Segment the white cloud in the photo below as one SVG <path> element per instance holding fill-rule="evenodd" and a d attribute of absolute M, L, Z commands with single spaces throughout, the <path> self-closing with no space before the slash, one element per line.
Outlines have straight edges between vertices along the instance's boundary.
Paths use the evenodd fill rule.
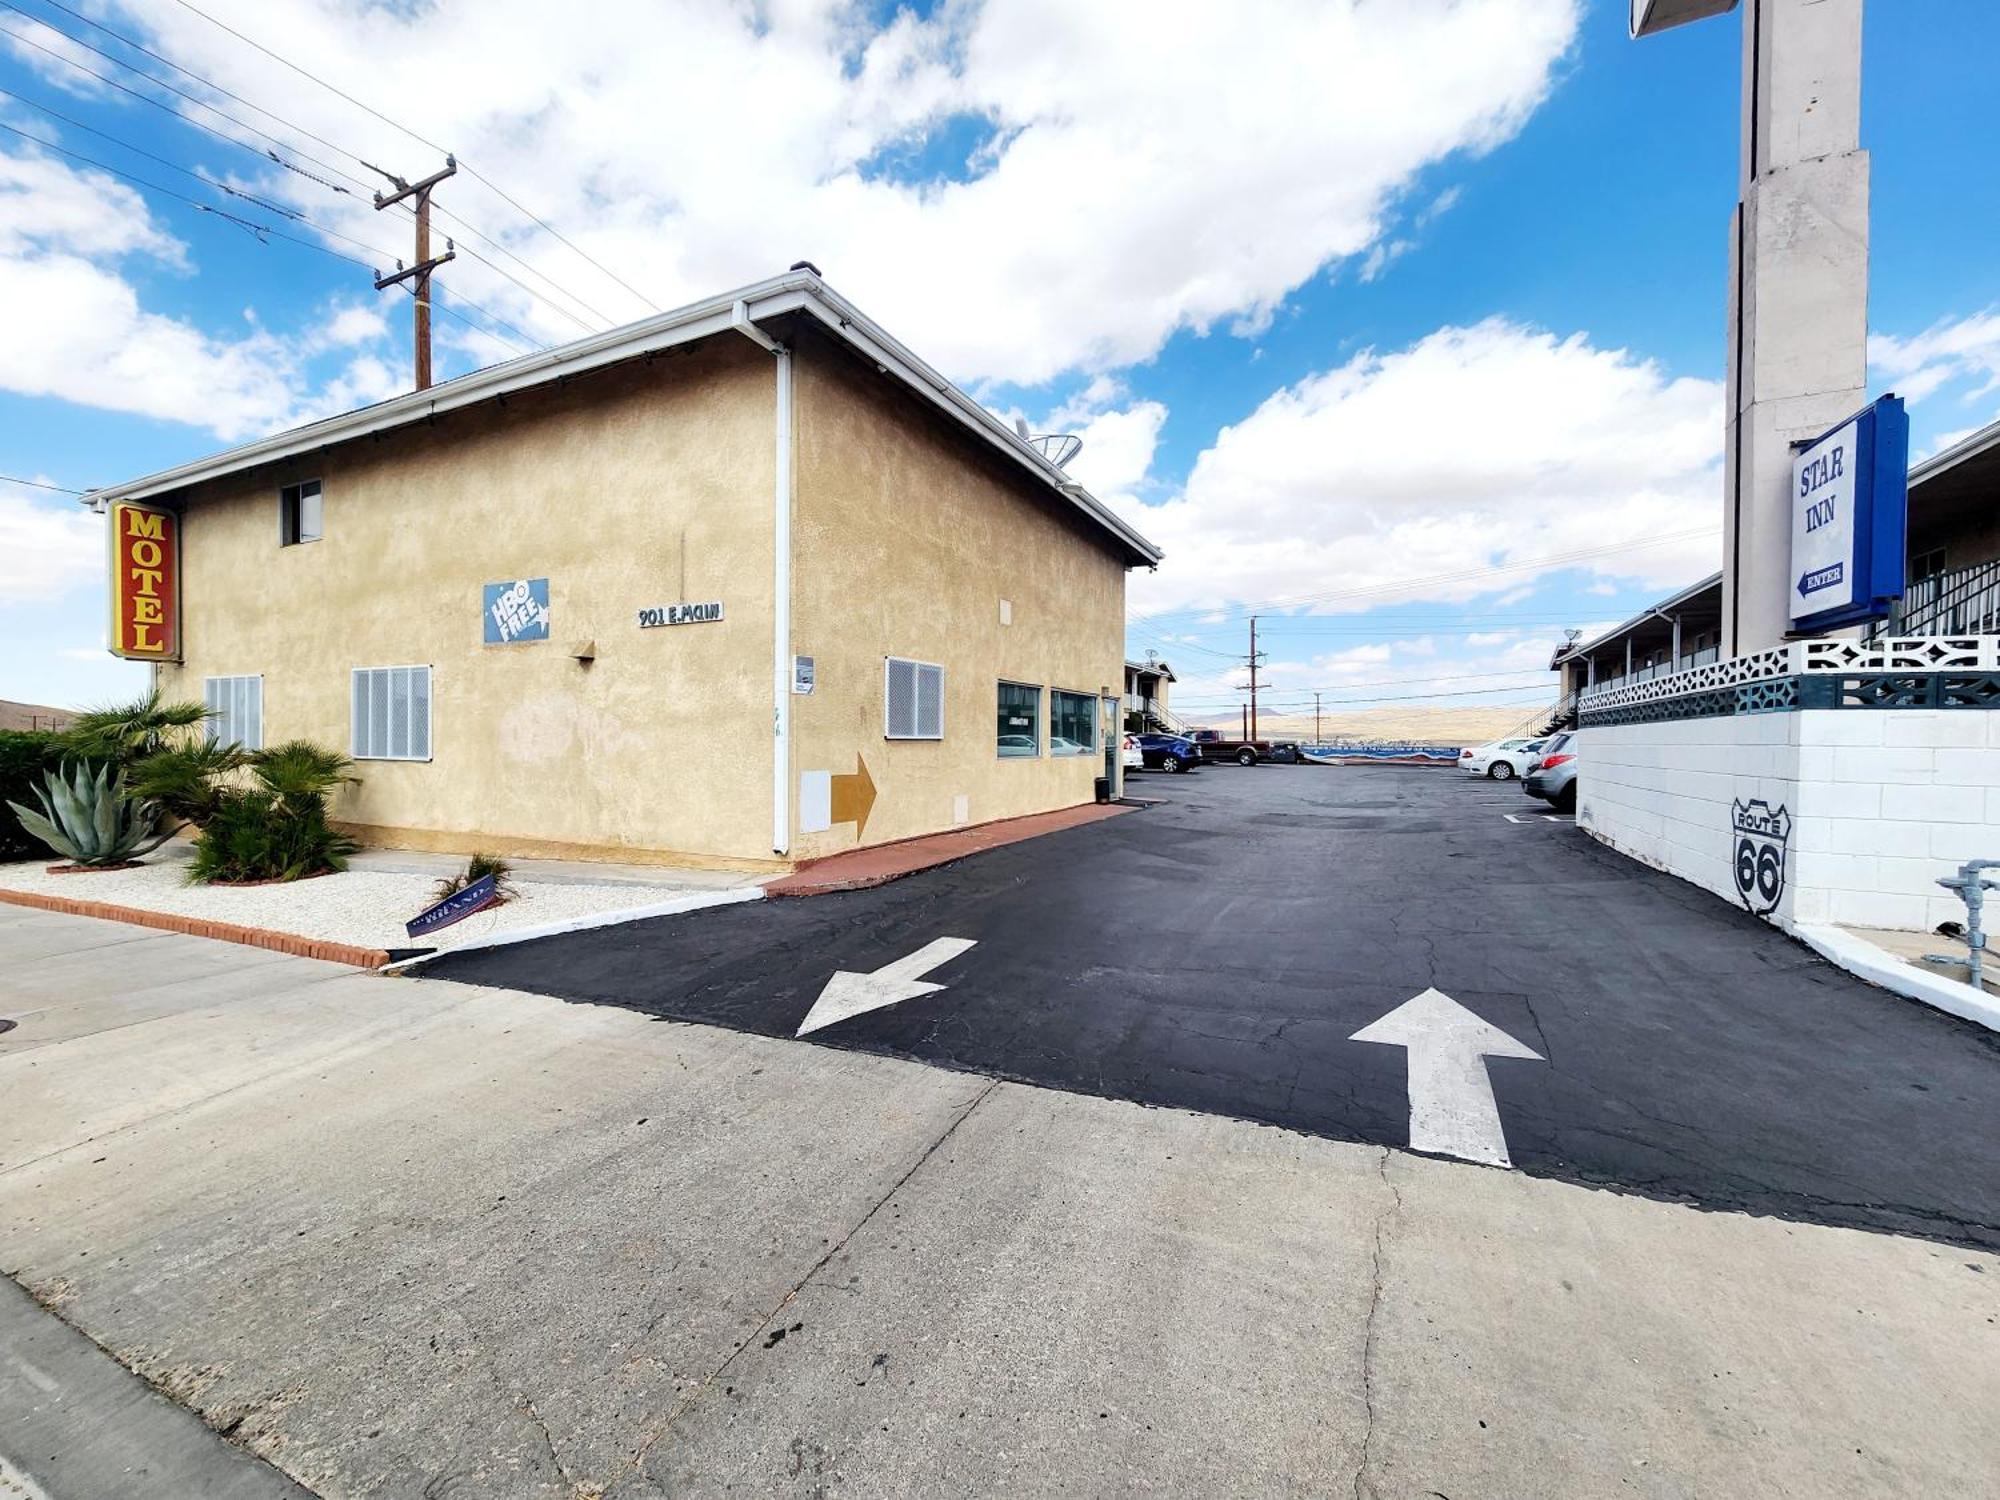
<path fill-rule="evenodd" d="M 1396 353 L 1362 352 L 1342 366 L 1277 392 L 1199 456 L 1182 493 L 1161 505 L 1120 504 L 1128 518 L 1169 553 L 1158 574 L 1133 578 L 1134 611 L 1204 610 L 1250 601 L 1289 601 L 1305 612 L 1353 611 L 1412 597 L 1459 601 L 1519 586 L 1555 566 L 1537 560 L 1600 551 L 1566 566 L 1664 587 L 1712 569 L 1721 545 L 1712 534 L 1655 546 L 1659 539 L 1718 525 L 1720 514 L 1721 389 L 1715 382 L 1668 378 L 1653 362 L 1494 318 L 1470 328 L 1445 328 Z"/>
<path fill-rule="evenodd" d="M 73 589 L 99 582 L 103 571 L 106 544 L 100 519 L 76 503 L 38 498 L 0 483 L 0 604 L 40 603 L 58 599 Z"/>
<path fill-rule="evenodd" d="M 1327 263 L 1368 251 L 1393 204 L 1425 166 L 1505 141 L 1542 100 L 1579 27 L 1579 0 L 1263 0 L 1223 7 L 1196 0 L 1023 0 L 945 5 L 925 19 L 906 11 L 878 30 L 857 0 L 797 0 L 757 7 L 605 0 L 586 27 L 536 0 L 492 0 L 480 6 L 358 7 L 332 0 L 269 0 L 220 13 L 451 148 L 665 306 L 744 282 L 808 255 L 844 290 L 954 376 L 1035 383 L 1072 369 L 1107 370 L 1149 358 L 1178 329 L 1259 328 L 1285 296 Z M 145 7 L 137 17 L 170 56 L 357 152 L 414 177 L 433 154 L 177 7 Z M 643 310 L 634 298 L 461 173 L 438 198 L 619 320 Z M 544 338 L 573 338 L 576 328 L 464 256 L 444 279 Z M 288 176 L 265 184 L 375 244 L 398 226 Z M 635 37 L 671 38 L 667 58 Z"/>
<path fill-rule="evenodd" d="M 1097 497 L 1109 503 L 1136 499 L 1147 478 L 1168 412 L 1162 402 L 1140 401 L 1125 409 L 1100 412 L 1070 429 L 1083 440 L 1083 447 L 1066 470 Z"/>
<path fill-rule="evenodd" d="M 5 51 L 37 74 L 42 81 L 70 93 L 87 97 L 102 97 L 112 92 L 103 84 L 85 73 L 103 75 L 115 72 L 115 68 L 57 30 L 43 22 L 10 10 L 0 30 L 5 32 Z"/>
<path fill-rule="evenodd" d="M 14 154 L 0 153 L 0 258 L 61 251 L 94 258 L 142 253 L 177 265 L 184 262 L 184 246 L 154 222 L 140 193 L 102 172 L 74 168 L 55 156 L 5 136 Z"/>
<path fill-rule="evenodd" d="M 1941 320 L 1920 334 L 1907 338 L 1875 333 L 1869 338 L 1868 351 L 1872 383 L 1894 388 L 1913 407 L 1932 398 L 1948 387 L 1957 387 L 1961 406 L 1989 400 L 2000 387 L 2000 308 L 1990 308 L 1977 314 Z M 1988 420 L 2000 420 L 2000 410 L 1993 410 L 1975 425 L 1935 434 L 1929 451 L 1939 452 L 1970 435 Z"/>
<path fill-rule="evenodd" d="M 290 338 L 266 329 L 252 308 L 245 311 L 246 334 L 212 335 L 191 322 L 145 310 L 121 263 L 133 257 L 177 269 L 185 267 L 185 247 L 154 220 L 140 194 L 101 173 L 79 168 L 24 143 L 16 151 L 0 151 L 0 329 L 0 388 L 195 425 L 227 441 L 252 436 L 361 401 L 378 400 L 399 387 L 365 347 L 387 334 L 382 314 L 373 307 L 342 303 L 327 313 L 323 325 Z M 349 351 L 348 369 L 315 394 L 305 363 L 330 351 Z"/>

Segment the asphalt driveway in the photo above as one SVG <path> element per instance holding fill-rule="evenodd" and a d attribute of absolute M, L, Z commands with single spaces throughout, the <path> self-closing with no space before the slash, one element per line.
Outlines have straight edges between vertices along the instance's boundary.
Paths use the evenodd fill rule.
<path fill-rule="evenodd" d="M 1411 1095 L 1405 1051 L 1351 1038 L 1427 988 L 1441 991 L 1536 1055 L 1484 1059 L 1511 1164 L 1522 1171 L 1667 1199 L 2000 1247 L 1999 1037 L 1864 984 L 1719 899 L 1605 850 L 1510 787 L 1468 781 L 1449 769 L 1265 767 L 1146 779 L 1162 806 L 1035 840 L 867 891 L 734 908 L 444 958 L 425 973 L 791 1038 L 838 971 L 864 976 L 928 948 L 930 992 L 812 1030 L 811 1041 L 1107 1097 L 1233 1116 L 1342 1140 L 1411 1145 Z"/>

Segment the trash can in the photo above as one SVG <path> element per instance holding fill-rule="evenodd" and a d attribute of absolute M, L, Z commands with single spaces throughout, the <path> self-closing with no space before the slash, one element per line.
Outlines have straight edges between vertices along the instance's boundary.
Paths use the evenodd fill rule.
<path fill-rule="evenodd" d="M 1111 789 L 1111 778 L 1104 776 L 1098 776 L 1094 783 L 1095 801 L 1100 804 L 1107 804 L 1112 800 Z"/>

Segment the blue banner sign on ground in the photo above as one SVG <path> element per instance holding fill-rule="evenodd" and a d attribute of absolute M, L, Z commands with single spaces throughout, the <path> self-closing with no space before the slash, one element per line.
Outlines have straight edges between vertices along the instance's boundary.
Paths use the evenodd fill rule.
<path fill-rule="evenodd" d="M 496 877 L 490 875 L 473 882 L 454 894 L 439 901 L 406 923 L 406 934 L 412 938 L 423 936 L 451 925 L 494 903 L 498 898 Z"/>
<path fill-rule="evenodd" d="M 1795 453 L 1790 507 L 1792 529 L 1789 616 L 1798 631 L 1827 630 L 1887 616 L 1904 589 L 1909 426 L 1901 398 L 1886 396 Z"/>
<path fill-rule="evenodd" d="M 490 646 L 548 640 L 550 632 L 549 579 L 533 578 L 483 585 L 484 643 Z"/>

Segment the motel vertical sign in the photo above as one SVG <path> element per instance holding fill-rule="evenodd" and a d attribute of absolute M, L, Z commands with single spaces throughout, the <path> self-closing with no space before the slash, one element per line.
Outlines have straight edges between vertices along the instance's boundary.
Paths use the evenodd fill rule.
<path fill-rule="evenodd" d="M 113 654 L 129 660 L 178 662 L 181 655 L 181 568 L 179 516 L 173 511 L 120 500 L 109 507 L 111 586 L 110 648 Z"/>

